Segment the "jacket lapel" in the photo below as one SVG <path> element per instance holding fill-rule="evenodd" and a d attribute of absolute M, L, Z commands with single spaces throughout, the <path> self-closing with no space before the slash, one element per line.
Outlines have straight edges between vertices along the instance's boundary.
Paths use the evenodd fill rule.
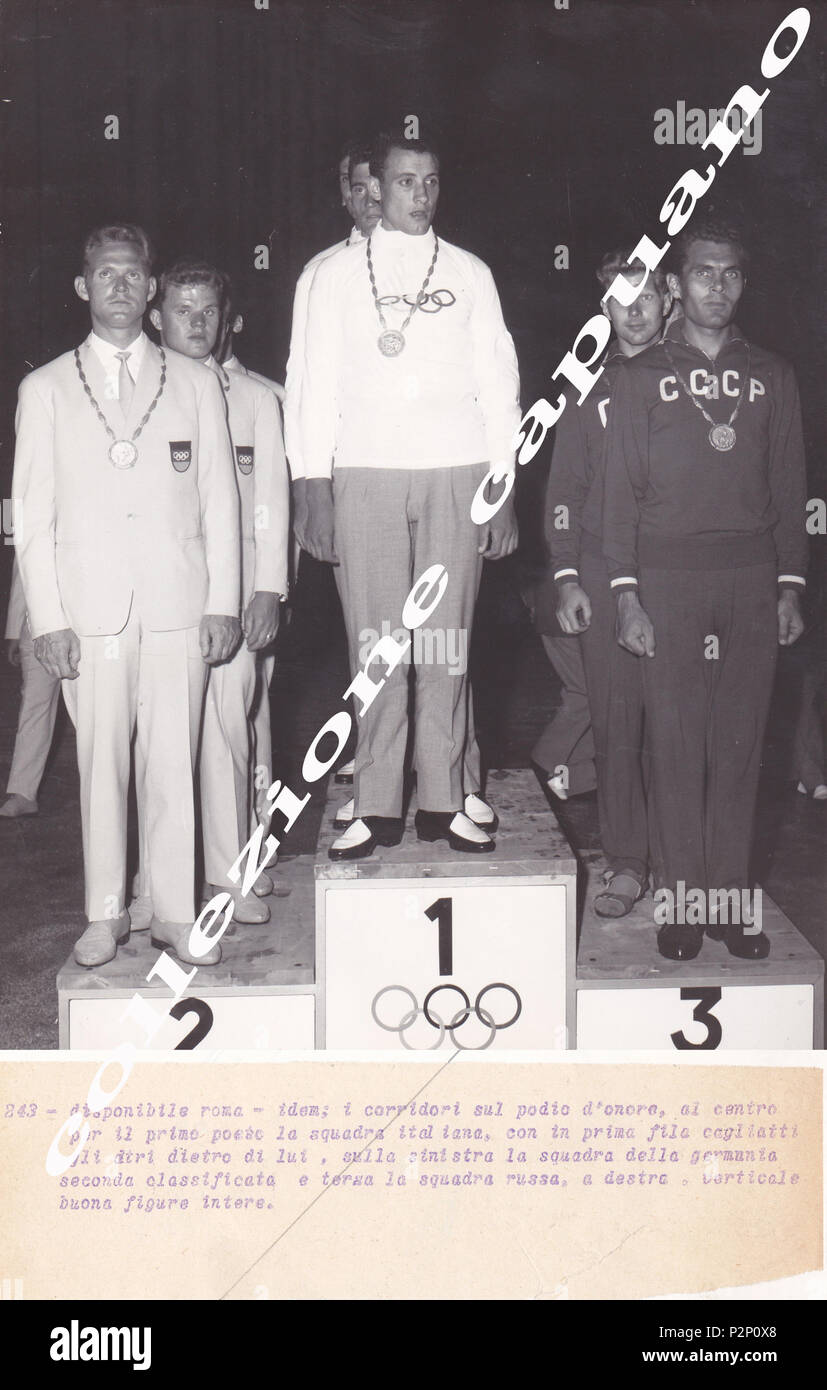
<path fill-rule="evenodd" d="M 106 377 L 102 364 L 88 339 L 78 348 L 82 367 L 92 394 L 109 426 L 114 432 L 116 440 L 124 436 L 124 419 L 117 400 L 107 400 L 106 395 Z M 90 418 L 95 414 L 93 405 L 89 402 Z M 78 381 L 78 388 L 82 390 L 82 384 Z M 102 427 L 98 425 L 102 432 Z"/>

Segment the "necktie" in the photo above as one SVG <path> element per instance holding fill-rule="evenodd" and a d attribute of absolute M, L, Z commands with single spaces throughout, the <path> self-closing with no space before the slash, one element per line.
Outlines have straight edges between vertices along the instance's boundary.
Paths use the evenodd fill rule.
<path fill-rule="evenodd" d="M 120 361 L 118 384 L 119 403 L 125 419 L 129 412 L 134 394 L 134 383 L 127 365 L 127 360 L 132 354 L 128 351 L 122 351 L 114 354 Z"/>

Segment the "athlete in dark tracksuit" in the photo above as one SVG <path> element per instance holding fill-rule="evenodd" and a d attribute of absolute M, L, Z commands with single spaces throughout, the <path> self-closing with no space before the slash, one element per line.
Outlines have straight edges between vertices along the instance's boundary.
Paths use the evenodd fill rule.
<path fill-rule="evenodd" d="M 577 636 L 562 637 L 563 642 L 579 643 L 585 674 L 594 746 L 602 848 L 611 874 L 629 872 L 643 885 L 648 871 L 647 829 L 641 760 L 643 701 L 640 662 L 615 642 L 615 606 L 601 544 L 603 472 L 602 463 L 610 396 L 623 356 L 616 342 L 609 346 L 600 381 L 580 407 L 572 399 L 557 424 L 547 492 L 545 529 L 551 555 L 550 573 L 556 589 L 575 580 L 585 590 L 591 605 L 590 620 Z"/>
<path fill-rule="evenodd" d="M 792 368 L 778 356 L 747 341 L 731 319 L 743 285 L 743 251 L 727 238 L 696 238 L 678 275 L 668 277 L 682 295 L 687 319 L 673 323 L 661 341 L 624 365 L 614 385 L 608 431 L 603 525 L 608 571 L 619 598 L 620 635 L 641 655 L 655 842 L 650 845 L 656 887 L 714 889 L 745 888 L 763 742 L 779 642 L 793 642 L 802 628 L 795 591 L 803 589 L 806 560 L 805 515 L 806 486 L 799 398 Z M 748 959 L 766 956 L 770 945 L 763 934 L 730 925 L 725 933 L 707 921 L 707 933 L 725 941 L 731 953 Z M 666 926 L 658 934 L 661 953 L 680 960 L 700 951 L 704 927 Z M 712 345 L 710 354 L 686 339 L 686 333 Z"/>

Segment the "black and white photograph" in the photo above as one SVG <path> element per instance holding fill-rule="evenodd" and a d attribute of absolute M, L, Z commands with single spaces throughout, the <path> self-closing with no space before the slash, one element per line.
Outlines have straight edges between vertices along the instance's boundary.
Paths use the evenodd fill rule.
<path fill-rule="evenodd" d="M 235 1193 L 238 1259 L 179 1288 L 161 1276 L 157 1298 L 645 1298 L 804 1279 L 783 1297 L 822 1297 L 820 1098 L 823 1073 L 827 782 L 824 5 L 761 0 L 1 0 L 2 229 L 5 324 L 0 391 L 5 649 L 0 682 L 0 1055 L 8 1167 L 38 1162 L 37 1211 L 66 1240 L 141 1228 L 118 1299 L 138 1298 L 140 1252 L 169 1201 L 182 1239 L 225 1198 L 220 1166 L 258 1176 L 256 1196 Z M 468 1290 L 320 1273 L 246 1230 L 271 1207 L 270 1163 L 308 1165 L 299 1202 L 365 1210 L 383 1156 L 405 1231 L 437 1220 L 410 1196 L 458 1202 L 461 1223 L 541 1199 L 519 1188 L 578 1187 L 588 1166 L 629 1245 L 611 1271 L 541 1272 L 533 1295 L 516 1258 Z M 652 1258 L 690 1196 L 694 1215 L 725 1233 L 718 1265 Z M 108 1298 L 94 1274 L 51 1284 L 1 1263 L 2 1298 Z M 650 1247 L 635 1252 L 633 1208 L 673 1203 Z M 157 1127 L 179 1117 L 188 1077 L 202 1104 L 200 1132 Z M 70 1330 L 51 1359 L 107 1359 Z M 203 1140 L 201 1189 L 175 1192 Z M 336 1091 L 338 1058 L 361 1068 L 351 1090 Z M 546 1078 L 567 1075 L 573 1099 L 561 1111 Z M 260 1246 L 280 1272 L 256 1274 Z M 302 1080 L 277 1089 L 296 1057 Z"/>

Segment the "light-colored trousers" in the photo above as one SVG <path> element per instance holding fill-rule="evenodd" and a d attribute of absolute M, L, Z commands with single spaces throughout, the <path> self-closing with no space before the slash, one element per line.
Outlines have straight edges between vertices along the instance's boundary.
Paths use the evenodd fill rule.
<path fill-rule="evenodd" d="M 81 652 L 78 678 L 62 681 L 65 702 L 76 729 L 85 879 L 85 907 L 89 921 L 111 918 L 124 908 L 127 840 L 127 797 L 130 769 L 130 745 L 134 731 L 136 743 L 138 813 L 146 849 L 143 871 L 156 916 L 165 921 L 182 923 L 194 921 L 194 770 L 206 670 L 200 651 L 198 627 L 159 633 L 144 628 L 133 607 L 126 625 L 117 636 L 80 637 Z"/>
<path fill-rule="evenodd" d="M 256 809 L 257 797 L 270 786 L 273 780 L 272 759 L 272 745 L 269 691 L 275 665 L 275 656 L 271 653 L 257 656 L 255 690 L 250 718 L 252 725 L 253 749 L 250 762 L 250 776 L 251 780 L 249 834 L 253 831 L 257 823 Z"/>
<path fill-rule="evenodd" d="M 414 580 L 436 563 L 447 568 L 448 583 L 441 600 L 423 626 L 444 639 L 433 644 L 431 652 L 459 651 L 462 640 L 470 648 L 474 609 L 481 575 L 480 528 L 469 519 L 474 492 L 489 470 L 482 464 L 423 470 L 348 468 L 333 471 L 335 547 L 340 563 L 334 570 L 345 619 L 351 669 L 361 668 L 360 652 L 370 631 L 379 635 L 389 622 L 391 632 L 402 626 L 402 609 Z M 431 811 L 459 810 L 464 803 L 463 768 L 468 738 L 468 673 L 456 674 L 445 660 L 424 658 L 415 667 L 415 720 L 413 751 L 420 808 Z M 355 814 L 397 817 L 402 815 L 404 762 L 408 735 L 408 662 L 401 662 L 358 723 L 354 784 Z M 378 662 L 374 675 L 385 675 L 385 668 Z"/>
<path fill-rule="evenodd" d="M 251 727 L 249 718 L 256 693 L 256 658 L 243 641 L 231 660 L 211 668 L 206 692 L 199 764 L 205 877 L 208 883 L 235 889 L 227 872 L 249 837 L 254 803 L 251 793 Z"/>
<path fill-rule="evenodd" d="M 34 655 L 33 643 L 27 621 L 23 626 L 20 637 L 20 660 L 22 685 L 19 715 L 7 792 L 18 794 L 35 802 L 53 737 L 61 684 L 60 680 L 48 674 Z"/>

